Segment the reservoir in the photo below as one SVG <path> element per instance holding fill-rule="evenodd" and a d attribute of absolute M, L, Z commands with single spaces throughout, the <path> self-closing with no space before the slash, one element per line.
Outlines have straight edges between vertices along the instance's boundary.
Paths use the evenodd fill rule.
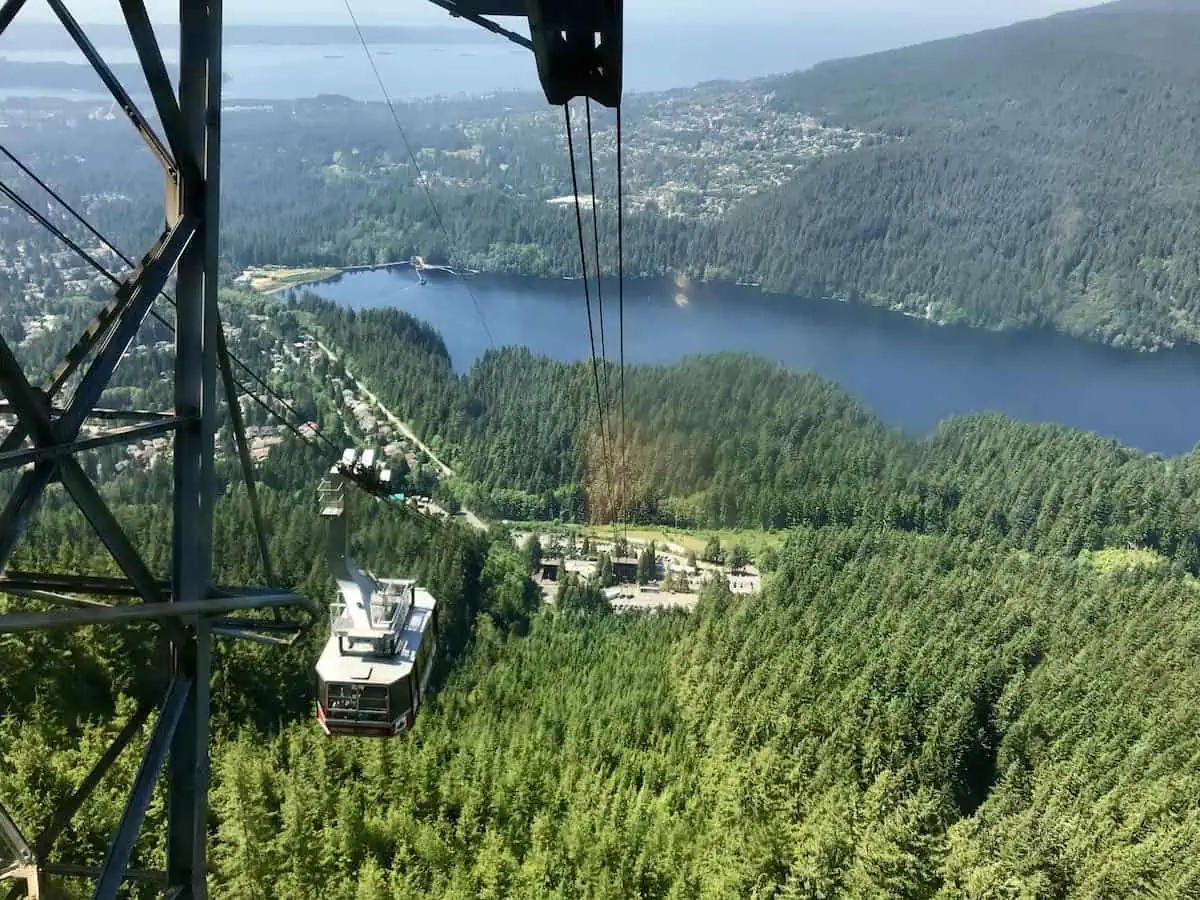
<path fill-rule="evenodd" d="M 1188 454 L 1200 441 L 1200 349 L 1191 347 L 1153 354 L 1133 353 L 1049 333 L 996 333 L 962 327 L 942 327 L 887 311 L 829 301 L 766 295 L 750 287 L 665 281 L 628 281 L 625 288 L 625 357 L 627 363 L 669 363 L 686 356 L 725 351 L 746 351 L 830 378 L 857 396 L 890 424 L 919 437 L 948 417 L 992 410 L 1029 422 L 1054 422 L 1093 432 L 1145 451 L 1171 455 Z M 310 288 L 321 296 L 356 309 L 394 305 L 431 324 L 442 334 L 456 369 L 463 371 L 490 346 L 522 345 L 560 361 L 589 359 L 588 321 L 581 281 L 477 276 L 464 281 L 433 271 L 422 288 L 410 268 L 356 272 Z M 615 282 L 604 281 L 604 343 L 611 359 L 618 356 L 618 298 Z M 601 350 L 599 299 L 593 284 L 591 298 L 597 354 Z"/>

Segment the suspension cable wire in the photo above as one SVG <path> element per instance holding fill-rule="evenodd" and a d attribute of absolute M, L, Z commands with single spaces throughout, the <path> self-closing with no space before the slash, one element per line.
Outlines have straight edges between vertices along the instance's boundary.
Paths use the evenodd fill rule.
<path fill-rule="evenodd" d="M 606 412 L 610 447 L 616 440 L 613 430 L 611 377 L 606 347 L 601 261 L 599 241 L 598 198 L 596 182 L 591 107 L 591 97 L 585 97 L 587 147 L 591 196 L 592 224 L 596 285 L 600 328 L 601 356 L 600 364 L 603 374 L 603 395 Z M 616 481 L 617 499 L 611 496 L 614 490 L 612 475 L 610 470 L 609 505 L 616 499 L 618 512 L 621 508 L 620 495 L 621 476 L 619 469 Z M 614 544 L 618 529 L 618 520 L 613 516 L 612 527 Z M 617 455 L 612 453 L 609 460 Z"/>
<path fill-rule="evenodd" d="M 0 179 L 0 191 L 27 214 L 91 266 L 98 273 L 103 275 L 117 283 L 121 282 L 106 267 L 81 247 L 72 239 Z"/>
<path fill-rule="evenodd" d="M 605 331 L 605 320 L 601 274 L 598 216 L 597 208 L 598 203 L 595 173 L 591 108 L 591 97 L 585 97 L 588 160 L 592 202 L 592 226 L 594 242 L 594 256 L 596 271 L 596 287 L 599 315 L 601 356 L 604 373 L 604 395 L 610 411 L 609 422 L 611 427 L 611 394 L 610 396 Z"/>
<path fill-rule="evenodd" d="M 12 162 L 71 215 L 74 219 L 132 269 L 135 265 L 131 258 L 106 236 L 96 228 L 66 200 L 2 144 L 0 144 L 0 152 Z M 98 262 L 26 201 L 0 181 L 0 190 L 16 202 L 43 227 L 83 258 L 99 273 L 115 284 L 120 284 L 120 280 L 102 264 Z M 229 358 L 295 416 L 298 421 L 303 418 L 291 405 L 279 395 L 245 363 L 230 351 Z M 150 314 L 173 334 L 175 328 L 156 311 L 152 310 Z M 160 294 L 174 306 L 176 300 L 164 291 Z M 250 393 L 239 381 L 238 385 L 246 393 Z"/>
<path fill-rule="evenodd" d="M 619 398 L 620 412 L 621 492 L 622 516 L 625 536 L 627 541 L 629 526 L 628 504 L 629 472 L 626 422 L 625 365 L 624 314 L 623 192 L 622 121 L 621 105 L 616 106 L 616 157 L 617 203 L 618 298 L 619 320 Z"/>
<path fill-rule="evenodd" d="M 435 201 L 426 176 L 407 137 L 392 99 L 380 72 L 349 0 L 344 0 L 344 4 L 355 30 L 408 156 L 415 170 L 434 219 L 448 243 L 453 250 L 453 241 Z M 466 288 L 474 306 L 478 318 L 487 336 L 490 346 L 494 349 L 496 345 L 491 331 L 483 314 L 481 305 L 468 280 L 459 276 L 457 272 L 453 272 Z"/>
<path fill-rule="evenodd" d="M 110 270 L 82 248 L 38 210 L 6 184 L 0 180 L 0 192 L 7 196 L 40 225 L 84 260 L 100 274 L 116 286 L 123 282 Z M 127 265 L 134 267 L 132 260 L 101 232 L 93 226 L 68 202 L 55 192 L 41 179 L 18 161 L 7 149 L 0 146 L 0 150 L 61 205 L 81 224 Z M 296 417 L 296 421 L 303 420 L 296 409 L 276 392 L 245 363 L 230 351 L 229 358 L 253 379 L 275 400 Z M 235 385 L 245 394 L 255 400 L 283 424 L 300 437 L 299 433 L 285 417 L 259 400 L 245 384 L 235 379 Z M 150 315 L 171 333 L 175 332 L 175 327 L 156 310 L 150 309 Z M 320 431 L 313 429 L 313 434 L 337 453 L 337 446 Z M 164 291 L 160 293 L 174 306 L 175 300 Z"/>
<path fill-rule="evenodd" d="M 308 424 L 295 408 L 226 346 L 224 352 L 227 358 L 237 365 L 271 397 L 294 417 L 294 422 L 273 408 L 236 376 L 232 377 L 232 384 L 245 396 L 277 420 L 303 444 L 310 447 L 316 446 L 315 438 L 324 443 L 335 456 L 340 452 L 338 446 L 317 428 L 305 428 Z M 115 285 L 123 283 L 115 274 L 89 254 L 38 210 L 0 179 L 0 192 L 7 196 L 42 227 L 91 265 L 96 271 Z M 59 194 L 27 167 L 5 147 L 0 143 L 0 152 L 16 165 L 90 233 L 109 249 L 128 266 L 134 267 L 132 260 Z M 403 503 L 386 498 L 393 505 L 400 505 L 417 520 L 431 526 L 439 524 L 432 517 Z M 176 328 L 153 307 L 148 313 L 173 335 Z M 164 291 L 159 293 L 175 307 L 177 301 Z M 229 397 L 228 402 L 235 403 L 237 398 Z M 303 430 L 308 430 L 312 438 L 306 436 Z M 299 428 L 295 422 L 304 422 Z"/>
<path fill-rule="evenodd" d="M 96 229 L 68 202 L 49 185 L 32 171 L 2 143 L 0 143 L 0 152 L 62 207 L 94 237 L 98 239 L 111 250 L 129 266 L 133 269 L 134 263 L 127 257 L 102 234 Z"/>
<path fill-rule="evenodd" d="M 578 242 L 581 262 L 585 304 L 587 313 L 591 366 L 600 428 L 603 459 L 607 478 L 606 506 L 611 516 L 613 482 L 611 464 L 608 448 L 608 437 L 605 421 L 596 352 L 595 339 L 584 237 L 572 127 L 569 104 L 564 104 L 564 109 L 577 227 Z"/>

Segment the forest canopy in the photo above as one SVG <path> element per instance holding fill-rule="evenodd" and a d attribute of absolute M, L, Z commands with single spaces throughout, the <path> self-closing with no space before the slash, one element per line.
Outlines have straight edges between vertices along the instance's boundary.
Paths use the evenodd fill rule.
<path fill-rule="evenodd" d="M 550 607 L 528 578 L 532 549 L 455 524 L 432 525 L 356 497 L 355 553 L 375 571 L 416 576 L 444 605 L 440 672 L 414 732 L 392 743 L 325 739 L 312 717 L 320 627 L 290 650 L 222 643 L 215 658 L 211 878 L 214 897 L 301 899 L 324 893 L 350 897 L 820 897 L 1193 896 L 1200 888 L 1196 859 L 1200 745 L 1194 459 L 1157 460 L 1078 432 L 987 417 L 950 421 L 924 442 L 895 434 L 833 384 L 746 356 L 722 356 L 630 371 L 631 407 L 640 516 L 655 516 L 672 505 L 716 521 L 777 511 L 788 531 L 761 596 L 708 588 L 694 614 L 614 615 L 595 586 L 572 581 Z M 589 403 L 584 372 L 513 350 L 487 355 L 466 377 L 453 374 L 438 335 L 398 311 L 347 312 L 310 298 L 272 317 L 281 330 L 314 326 L 379 393 L 439 440 L 491 495 L 503 481 L 588 510 Z M 138 699 L 154 693 L 149 634 L 95 631 L 6 638 L 0 658 L 0 796 L 17 821 L 30 830 L 70 793 Z M 323 601 L 331 596 L 312 484 L 328 461 L 299 443 L 285 443 L 271 459 L 262 493 L 276 564 L 285 582 Z M 86 523 L 53 491 L 14 563 L 63 571 L 113 571 Z M 106 494 L 156 570 L 163 570 L 169 545 L 168 477 L 132 470 L 104 483 Z M 55 845 L 60 860 L 83 863 L 102 857 L 137 759 L 128 754 Z M 235 584 L 260 577 L 244 490 L 230 477 L 217 510 L 218 580 Z M 162 865 L 161 802 L 153 803 L 133 865 Z M 562 466 L 546 466 L 556 440 Z"/>

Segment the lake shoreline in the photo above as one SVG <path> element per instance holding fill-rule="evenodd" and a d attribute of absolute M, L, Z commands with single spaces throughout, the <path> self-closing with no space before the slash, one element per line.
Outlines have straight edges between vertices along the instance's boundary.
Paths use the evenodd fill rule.
<path fill-rule="evenodd" d="M 1200 391 L 1200 347 L 1183 347 L 1149 354 L 1067 336 L 1051 329 L 990 331 L 956 323 L 940 324 L 868 304 L 804 298 L 681 278 L 626 281 L 624 294 L 625 360 L 628 365 L 670 366 L 690 357 L 730 352 L 748 353 L 827 378 L 856 396 L 888 424 L 917 437 L 931 433 L 947 418 L 999 412 L 1021 421 L 1058 424 L 1093 433 L 1143 452 L 1174 456 L 1191 453 L 1200 441 L 1200 421 L 1184 414 Z M 584 362 L 592 357 L 581 284 L 560 278 L 479 275 L 465 281 L 431 271 L 423 287 L 411 273 L 398 270 L 355 271 L 303 289 L 352 309 L 395 307 L 431 325 L 442 336 L 456 373 L 467 374 L 476 360 L 492 349 L 515 345 L 559 362 Z M 602 280 L 608 357 L 614 362 L 619 358 L 619 321 L 615 278 Z M 593 325 L 600 312 L 597 293 L 592 292 Z M 601 350 L 600 328 L 595 328 L 597 355 Z"/>
<path fill-rule="evenodd" d="M 933 314 L 936 304 L 931 301 L 923 313 L 905 308 L 902 304 L 883 297 L 869 297 L 857 300 L 835 294 L 818 297 L 807 297 L 762 287 L 760 283 L 701 278 L 676 271 L 670 271 L 661 276 L 642 276 L 626 279 L 626 287 L 674 281 L 677 285 L 682 281 L 691 284 L 756 292 L 764 298 L 785 299 L 803 304 L 827 303 L 881 311 L 940 328 L 969 330 L 989 334 L 1023 336 L 1055 335 L 1070 340 L 1127 353 L 1150 356 L 1182 350 L 1200 349 L 1200 343 L 1161 341 L 1149 347 L 1122 345 L 1103 340 L 1094 333 L 1075 333 L 1049 324 L 1012 327 L 974 323 L 966 320 L 947 319 Z M 397 260 L 384 263 L 343 266 L 288 267 L 268 264 L 248 267 L 239 278 L 249 280 L 251 272 L 274 271 L 298 273 L 311 271 L 321 273 L 272 285 L 266 290 L 253 289 L 263 293 L 275 294 L 294 288 L 328 283 L 348 274 L 411 266 L 411 260 Z M 479 270 L 476 275 L 491 279 L 514 279 L 526 282 L 543 282 L 554 284 L 580 281 L 580 277 Z M 605 278 L 605 282 L 616 284 L 616 279 Z"/>

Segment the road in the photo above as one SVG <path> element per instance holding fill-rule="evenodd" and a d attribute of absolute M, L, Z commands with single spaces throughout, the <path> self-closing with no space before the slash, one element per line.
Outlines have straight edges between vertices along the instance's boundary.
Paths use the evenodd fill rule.
<path fill-rule="evenodd" d="M 419 439 L 407 423 L 398 418 L 395 414 L 379 401 L 378 397 L 372 392 L 347 368 L 345 372 L 346 378 L 352 383 L 359 393 L 378 408 L 393 426 L 403 433 L 439 470 L 445 477 L 455 477 L 454 471 L 443 461 L 423 442 Z M 485 532 L 488 526 L 481 518 L 465 507 L 462 507 L 463 516 L 473 528 Z M 338 361 L 337 355 L 324 343 L 314 338 L 315 342 L 331 361 Z"/>

